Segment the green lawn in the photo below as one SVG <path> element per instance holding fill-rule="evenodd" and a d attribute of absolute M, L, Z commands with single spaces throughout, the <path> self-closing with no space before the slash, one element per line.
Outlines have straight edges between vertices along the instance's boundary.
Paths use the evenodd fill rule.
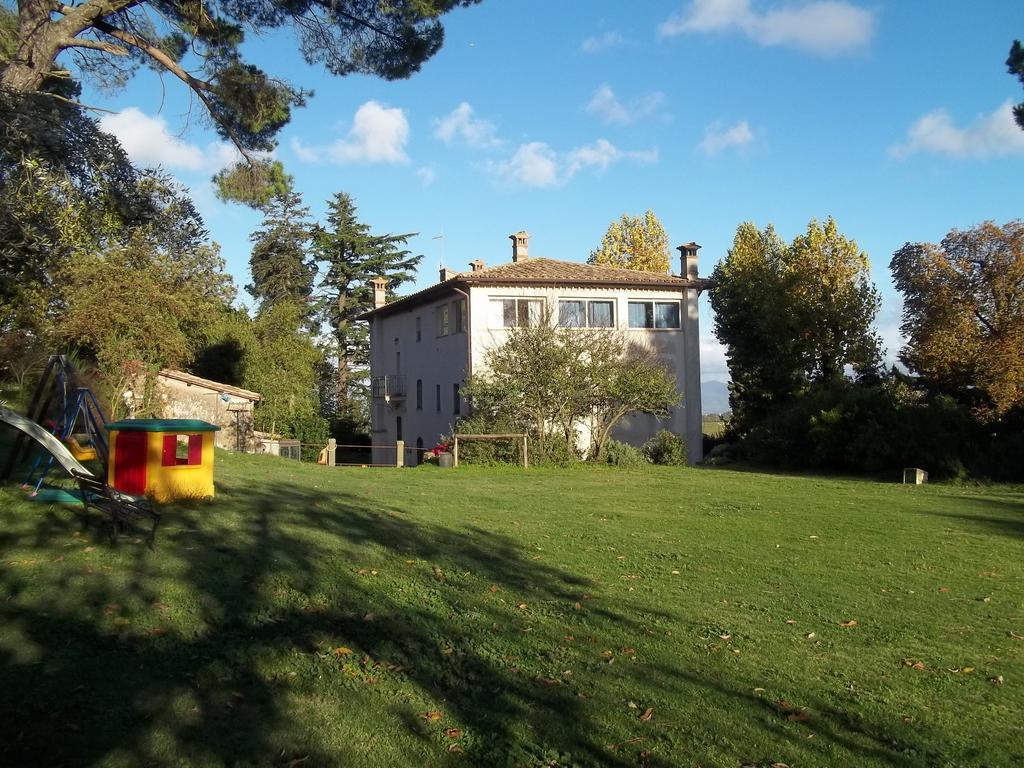
<path fill-rule="evenodd" d="M 681 766 L 1020 765 L 1024 760 L 1024 493 L 1018 488 L 907 487 L 858 481 L 704 469 L 334 469 L 220 453 L 216 502 L 167 509 L 152 552 L 129 535 L 112 544 L 96 517 L 87 526 L 73 509 L 24 503 L 17 488 L 0 489 L 0 687 L 0 764 L 14 766 L 266 765 L 283 766 L 677 765 Z"/>

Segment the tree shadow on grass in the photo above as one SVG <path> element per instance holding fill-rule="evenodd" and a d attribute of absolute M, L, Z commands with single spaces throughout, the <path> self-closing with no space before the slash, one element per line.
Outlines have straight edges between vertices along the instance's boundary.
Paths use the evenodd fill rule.
<path fill-rule="evenodd" d="M 952 511 L 924 510 L 922 514 L 954 520 L 969 527 L 980 527 L 999 534 L 1017 538 L 1024 538 L 1024 497 L 975 496 L 970 499 L 972 508 L 986 507 L 991 514 L 961 514 Z"/>
<path fill-rule="evenodd" d="M 5 628 L 0 645 L 0 683 L 7 693 L 0 705 L 0 761 L 12 765 L 163 765 L 357 765 L 384 762 L 415 765 L 461 759 L 465 764 L 626 764 L 625 757 L 608 751 L 571 681 L 559 678 L 555 638 L 532 634 L 530 611 L 570 615 L 588 583 L 563 570 L 528 558 L 513 540 L 478 528 L 456 529 L 414 519 L 400 511 L 345 493 L 316 491 L 294 483 L 229 489 L 223 504 L 167 510 L 155 552 L 128 537 L 111 545 L 104 531 L 83 527 L 73 515 L 48 511 L 28 522 L 2 512 L 5 553 L 16 549 L 19 558 L 0 563 L 0 581 L 8 598 L 0 608 Z M 607 609 L 598 609 L 599 620 L 636 631 L 635 621 Z M 408 580 L 389 579 L 386 571 L 406 567 L 417 570 L 416 590 L 407 592 Z M 364 709 L 391 712 L 391 723 L 358 725 Z M 388 742 L 375 759 L 370 735 Z M 423 717 L 427 707 L 444 711 L 440 722 Z M 331 727 L 351 720 L 357 724 L 333 736 Z M 441 728 L 458 722 L 461 733 L 445 736 Z M 401 739 L 374 730 L 401 727 Z"/>
<path fill-rule="evenodd" d="M 852 754 L 860 765 L 919 766 L 984 763 L 992 755 L 984 744 L 968 745 L 955 756 L 945 755 L 940 746 L 949 742 L 949 734 L 923 725 L 896 713 L 886 722 L 861 714 L 855 704 L 847 711 L 833 702 L 797 692 L 783 694 L 762 688 L 766 681 L 741 680 L 710 674 L 699 674 L 674 667 L 658 666 L 649 671 L 651 683 L 678 699 L 707 701 L 709 706 L 732 712 L 730 738 L 737 743 L 769 743 L 773 752 L 741 755 L 742 764 L 765 765 L 794 762 L 815 765 L 847 764 Z M 708 728 L 702 738 L 713 738 L 713 730 Z"/>

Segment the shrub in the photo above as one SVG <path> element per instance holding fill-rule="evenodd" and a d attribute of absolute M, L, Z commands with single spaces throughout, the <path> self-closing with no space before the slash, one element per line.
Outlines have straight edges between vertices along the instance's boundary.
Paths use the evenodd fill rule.
<path fill-rule="evenodd" d="M 485 466 L 492 466 L 502 464 L 521 464 L 520 447 L 516 440 L 507 441 L 459 441 L 459 457 L 460 463 Z M 460 417 L 453 431 L 468 434 L 500 434 L 517 433 L 522 430 L 504 421 L 495 421 L 478 414 L 472 416 Z M 447 435 L 443 441 L 450 444 L 452 435 Z M 531 440 L 531 454 L 533 454 L 533 445 Z"/>
<path fill-rule="evenodd" d="M 643 446 L 643 452 L 652 463 L 662 465 L 677 466 L 686 464 L 686 446 L 683 438 L 667 430 L 661 430 Z"/>
<path fill-rule="evenodd" d="M 615 466 L 626 467 L 632 467 L 645 465 L 649 463 L 649 459 L 642 450 L 629 444 L 613 440 L 609 440 L 606 445 L 604 453 L 606 462 Z"/>

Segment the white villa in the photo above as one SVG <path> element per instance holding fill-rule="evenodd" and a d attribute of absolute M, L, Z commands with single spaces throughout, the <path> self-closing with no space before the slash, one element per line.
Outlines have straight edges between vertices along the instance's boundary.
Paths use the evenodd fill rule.
<path fill-rule="evenodd" d="M 684 397 L 683 404 L 662 420 L 642 414 L 627 416 L 615 431 L 613 437 L 639 446 L 661 428 L 685 436 L 690 464 L 702 460 L 702 422 L 700 392 L 700 352 L 698 334 L 698 294 L 710 284 L 698 276 L 696 242 L 679 246 L 681 274 L 642 272 L 528 256 L 528 232 L 512 234 L 512 262 L 488 268 L 481 259 L 471 263 L 468 273 L 441 269 L 439 283 L 385 304 L 385 280 L 374 279 L 374 309 L 362 315 L 370 324 L 373 463 L 393 463 L 398 440 L 410 448 L 433 448 L 467 409 L 459 390 L 473 371 L 481 370 L 487 349 L 502 344 L 509 328 L 538 322 L 548 305 L 556 322 L 567 327 L 617 328 L 650 348 L 674 372 Z M 422 454 L 412 450 L 405 463 L 415 464 Z"/>

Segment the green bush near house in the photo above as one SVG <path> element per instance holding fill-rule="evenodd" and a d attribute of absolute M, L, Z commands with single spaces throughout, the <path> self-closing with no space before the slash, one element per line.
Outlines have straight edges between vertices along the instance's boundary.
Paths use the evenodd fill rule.
<path fill-rule="evenodd" d="M 643 446 L 643 451 L 652 463 L 669 466 L 680 466 L 686 464 L 686 444 L 683 438 L 667 430 L 661 430 Z"/>
<path fill-rule="evenodd" d="M 650 463 L 648 456 L 640 449 L 630 444 L 614 440 L 609 440 L 605 452 L 605 460 L 607 464 L 620 467 L 639 467 Z"/>

